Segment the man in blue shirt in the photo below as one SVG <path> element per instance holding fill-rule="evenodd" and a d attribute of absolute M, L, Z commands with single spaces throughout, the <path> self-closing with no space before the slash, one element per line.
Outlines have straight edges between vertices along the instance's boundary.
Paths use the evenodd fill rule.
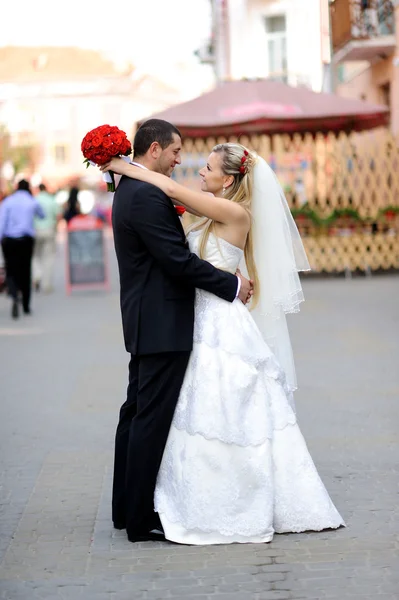
<path fill-rule="evenodd" d="M 30 192 L 29 181 L 21 180 L 18 184 L 17 191 L 4 199 L 0 206 L 0 237 L 6 270 L 7 288 L 13 301 L 11 314 L 13 318 L 18 318 L 19 314 L 18 297 L 21 291 L 23 310 L 25 314 L 30 314 L 31 278 L 31 267 L 35 233 L 34 224 L 34 217 L 45 218 L 44 212 L 40 205 Z"/>

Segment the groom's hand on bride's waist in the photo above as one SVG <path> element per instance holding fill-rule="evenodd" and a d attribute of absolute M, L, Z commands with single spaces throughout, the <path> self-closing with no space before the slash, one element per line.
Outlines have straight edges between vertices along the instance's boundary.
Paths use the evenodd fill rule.
<path fill-rule="evenodd" d="M 245 278 L 241 273 L 240 269 L 237 269 L 236 274 L 239 280 L 239 284 L 237 296 L 244 304 L 247 304 L 250 300 L 253 294 L 253 281 Z"/>

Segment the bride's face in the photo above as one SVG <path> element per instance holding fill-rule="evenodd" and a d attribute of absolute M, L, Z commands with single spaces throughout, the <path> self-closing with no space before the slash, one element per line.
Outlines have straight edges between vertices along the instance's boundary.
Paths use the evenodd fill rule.
<path fill-rule="evenodd" d="M 226 177 L 222 171 L 221 167 L 222 163 L 220 154 L 212 152 L 208 158 L 206 166 L 199 171 L 199 174 L 201 178 L 201 190 L 212 193 L 217 196 L 221 196 Z"/>

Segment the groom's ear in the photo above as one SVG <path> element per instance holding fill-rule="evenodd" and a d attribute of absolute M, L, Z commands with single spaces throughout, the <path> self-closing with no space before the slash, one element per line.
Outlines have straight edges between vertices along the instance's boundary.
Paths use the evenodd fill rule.
<path fill-rule="evenodd" d="M 162 149 L 160 145 L 157 141 L 155 141 L 151 143 L 151 144 L 148 151 L 149 152 L 151 157 L 157 160 L 162 152 Z"/>

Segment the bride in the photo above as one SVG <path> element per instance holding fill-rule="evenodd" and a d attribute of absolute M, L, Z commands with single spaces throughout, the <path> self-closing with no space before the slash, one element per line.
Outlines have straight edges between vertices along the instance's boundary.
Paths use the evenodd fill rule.
<path fill-rule="evenodd" d="M 240 267 L 246 268 L 255 285 L 250 310 L 237 299 L 229 303 L 203 290 L 196 290 L 194 344 L 158 475 L 154 502 L 168 540 L 188 544 L 262 543 L 272 541 L 273 533 L 315 531 L 344 525 L 319 476 L 297 424 L 292 393 L 296 388 L 295 370 L 285 314 L 298 311 L 303 297 L 298 271 L 310 269 L 299 234 L 280 186 L 273 172 L 264 160 L 238 143 L 224 143 L 214 147 L 204 168 L 200 171 L 202 192 L 192 191 L 163 175 L 114 159 L 103 168 L 155 185 L 191 213 L 205 217 L 191 228 L 187 236 L 191 251 L 218 267 L 233 273 Z"/>

